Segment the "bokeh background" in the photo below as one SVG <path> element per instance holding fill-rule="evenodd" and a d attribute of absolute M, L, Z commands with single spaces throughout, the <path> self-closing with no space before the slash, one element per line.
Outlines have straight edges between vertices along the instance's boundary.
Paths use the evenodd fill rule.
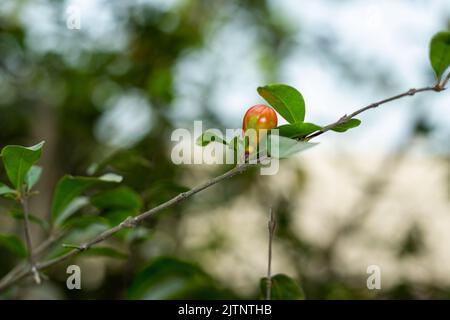
<path fill-rule="evenodd" d="M 45 152 L 40 163 L 45 170 L 31 208 L 33 216 L 48 220 L 54 186 L 63 174 L 84 175 L 114 172 L 122 175 L 128 191 L 142 200 L 132 210 L 150 208 L 191 187 L 230 168 L 225 166 L 175 166 L 170 159 L 171 146 L 170 135 L 175 128 L 191 128 L 194 120 L 201 120 L 209 128 L 239 128 L 246 108 L 261 101 L 255 87 L 270 83 L 286 83 L 299 89 L 306 99 L 308 121 L 324 125 L 357 108 L 414 87 L 432 85 L 435 79 L 428 61 L 428 45 L 433 33 L 450 28 L 450 6 L 447 0 L 374 1 L 290 0 L 70 0 L 2 0 L 0 4 L 0 148 L 8 144 L 31 145 L 45 139 Z M 320 145 L 284 162 L 276 176 L 261 176 L 253 170 L 212 188 L 146 222 L 143 226 L 108 242 L 126 256 L 113 257 L 84 255 L 50 269 L 43 285 L 35 286 L 28 279 L 4 294 L 0 298 L 79 299 L 114 298 L 259 298 L 259 279 L 265 275 L 267 266 L 267 220 L 270 206 L 274 208 L 278 222 L 274 245 L 273 272 L 290 275 L 302 286 L 308 299 L 450 298 L 450 99 L 448 93 L 431 92 L 400 100 L 362 115 L 362 126 L 345 134 L 329 133 L 318 138 Z M 21 221 L 14 219 L 15 203 L 0 201 L 0 232 L 22 235 Z M 67 291 L 65 267 L 75 263 L 82 267 L 82 290 Z M 94 219 L 94 223 L 67 231 L 72 242 L 78 242 L 106 227 Z M 381 268 L 382 290 L 369 290 L 366 286 L 368 265 L 377 265 Z M 6 274 L 20 259 L 0 245 L 0 275 Z M 88 205 L 76 215 L 108 218 L 110 223 L 127 212 L 108 214 L 103 209 Z M 80 11 L 81 30 L 69 29 L 66 24 L 70 8 Z M 48 235 L 44 226 L 33 224 L 33 244 L 38 245 Z M 56 255 L 63 238 L 48 255 Z M 7 181 L 2 168 L 0 178 Z"/>

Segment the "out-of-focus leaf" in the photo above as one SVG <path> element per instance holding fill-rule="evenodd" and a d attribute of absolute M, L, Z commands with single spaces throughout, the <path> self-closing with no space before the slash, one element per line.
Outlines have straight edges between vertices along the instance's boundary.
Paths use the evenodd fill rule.
<path fill-rule="evenodd" d="M 73 199 L 61 212 L 55 220 L 54 223 L 56 225 L 63 225 L 65 221 L 82 208 L 88 205 L 89 203 L 89 198 L 87 197 L 81 196 Z"/>
<path fill-rule="evenodd" d="M 27 186 L 28 191 L 30 191 L 33 187 L 39 180 L 41 176 L 42 172 L 42 168 L 38 166 L 33 165 L 28 172 L 25 178 L 25 182 Z"/>
<path fill-rule="evenodd" d="M 9 145 L 3 148 L 0 154 L 1 158 L 2 157 L 6 172 L 9 179 L 15 188 L 19 191 L 23 184 L 26 176 L 32 165 L 36 163 L 40 159 L 44 142 L 38 144 L 31 147 L 26 147 L 13 145 Z"/>
<path fill-rule="evenodd" d="M 73 249 L 72 248 L 64 247 L 63 244 L 80 244 L 85 242 L 91 239 L 109 228 L 108 226 L 101 223 L 92 223 L 82 227 L 77 228 L 73 228 L 67 231 L 64 235 L 64 237 L 59 240 L 47 254 L 46 259 L 51 259 L 59 257 L 64 254 Z"/>
<path fill-rule="evenodd" d="M 299 285 L 291 278 L 283 274 L 277 274 L 271 278 L 271 300 L 304 300 L 305 296 L 303 291 Z M 260 280 L 261 295 L 266 298 L 267 286 L 267 278 L 265 277 Z"/>
<path fill-rule="evenodd" d="M 303 137 L 316 131 L 321 129 L 321 127 L 312 123 L 306 123 L 300 122 L 302 123 L 296 123 L 284 125 L 277 127 L 279 131 L 279 135 L 284 137 L 291 138 L 299 137 Z"/>
<path fill-rule="evenodd" d="M 51 215 L 53 223 L 61 224 L 67 217 L 59 218 L 63 215 L 64 211 L 74 199 L 93 186 L 103 183 L 117 183 L 121 181 L 121 177 L 113 174 L 108 174 L 98 178 L 94 177 L 84 177 L 64 176 L 57 184 L 53 198 Z"/>
<path fill-rule="evenodd" d="M 34 223 L 39 225 L 45 229 L 48 229 L 49 226 L 47 221 L 36 216 L 32 214 L 29 214 L 29 218 L 30 222 Z M 10 210 L 9 213 L 11 217 L 17 220 L 22 220 L 24 219 L 24 215 L 22 211 L 20 210 Z"/>
<path fill-rule="evenodd" d="M 450 65 L 450 32 L 439 32 L 433 36 L 430 45 L 429 56 L 432 67 L 435 73 L 438 80 L 440 80 L 445 71 L 447 70 Z"/>
<path fill-rule="evenodd" d="M 204 146 L 205 146 L 212 142 L 217 142 L 222 144 L 227 145 L 227 142 L 221 137 L 215 133 L 211 131 L 206 131 L 200 135 L 196 140 L 196 144 L 203 147 Z"/>
<path fill-rule="evenodd" d="M 304 121 L 305 113 L 305 103 L 303 97 L 299 91 L 292 87 L 287 85 L 281 84 L 275 84 L 262 87 L 258 87 L 257 91 L 280 115 L 290 123 L 298 123 Z"/>
<path fill-rule="evenodd" d="M 358 127 L 361 123 L 362 122 L 358 119 L 353 118 L 333 128 L 332 130 L 338 132 L 344 132 L 352 128 Z"/>
<path fill-rule="evenodd" d="M 108 226 L 110 225 L 107 219 L 101 216 L 95 215 L 86 215 L 84 216 L 68 218 L 63 224 L 63 227 L 68 229 L 75 228 L 84 228 L 91 225 L 95 224 L 99 224 L 104 226 Z"/>
<path fill-rule="evenodd" d="M 12 197 L 16 195 L 16 191 L 13 189 L 2 183 L 0 183 L 0 196 L 8 197 Z"/>
<path fill-rule="evenodd" d="M 20 257 L 26 257 L 27 255 L 27 250 L 21 239 L 15 235 L 10 235 L 0 234 L 0 246 L 2 246 L 6 248 L 16 255 Z"/>
<path fill-rule="evenodd" d="M 219 288 L 213 279 L 195 264 L 170 257 L 159 257 L 150 262 L 141 272 L 136 275 L 128 291 L 128 299 L 146 299 L 150 300 L 157 299 L 219 299 L 230 298 L 230 294 Z"/>
<path fill-rule="evenodd" d="M 120 187 L 115 189 L 102 192 L 92 197 L 91 198 L 91 203 L 98 208 L 103 210 L 108 209 L 124 209 L 137 210 L 141 209 L 142 205 L 142 200 L 138 194 L 130 188 L 126 187 Z"/>

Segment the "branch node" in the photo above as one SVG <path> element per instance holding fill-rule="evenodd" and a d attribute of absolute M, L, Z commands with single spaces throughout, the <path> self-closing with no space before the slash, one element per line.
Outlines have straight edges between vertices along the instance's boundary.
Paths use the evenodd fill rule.
<path fill-rule="evenodd" d="M 446 81 L 444 81 L 444 83 L 442 85 L 439 83 L 436 84 L 433 88 L 434 91 L 439 92 L 440 92 L 446 89 L 445 87 Z"/>
<path fill-rule="evenodd" d="M 135 228 L 137 225 L 137 219 L 131 216 L 130 215 L 127 219 L 120 224 L 121 227 L 130 228 Z"/>
<path fill-rule="evenodd" d="M 408 90 L 407 94 L 410 96 L 416 95 L 415 94 L 417 91 L 417 89 L 413 88 L 409 90 Z"/>

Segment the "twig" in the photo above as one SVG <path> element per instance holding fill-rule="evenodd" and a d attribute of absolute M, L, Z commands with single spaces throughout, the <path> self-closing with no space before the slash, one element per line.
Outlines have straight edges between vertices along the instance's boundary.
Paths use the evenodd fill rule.
<path fill-rule="evenodd" d="M 49 235 L 49 237 L 33 250 L 33 257 L 35 260 L 39 258 L 42 253 L 43 253 L 52 245 L 58 240 L 59 240 L 62 235 L 62 233 L 55 234 L 53 233 Z M 12 269 L 1 279 L 0 284 L 0 288 L 6 283 L 7 283 L 26 268 L 27 267 L 27 263 L 26 262 L 22 262 L 17 265 Z"/>
<path fill-rule="evenodd" d="M 413 96 L 417 93 L 429 91 L 433 91 L 438 92 L 445 90 L 443 87 L 438 84 L 438 85 L 416 89 L 411 89 L 405 92 L 377 102 L 368 105 L 362 108 L 357 110 L 349 115 L 345 115 L 339 119 L 339 120 L 324 127 L 320 130 L 309 135 L 302 140 L 308 141 L 314 138 L 343 124 L 358 115 L 370 109 L 376 108 L 383 104 L 405 97 L 409 96 Z"/>
<path fill-rule="evenodd" d="M 109 238 L 118 232 L 126 228 L 134 228 L 141 222 L 146 219 L 163 210 L 181 202 L 202 191 L 224 180 L 243 172 L 252 165 L 248 164 L 240 164 L 227 172 L 204 183 L 195 187 L 188 191 L 180 194 L 166 202 L 135 217 L 129 217 L 116 226 L 103 232 L 99 235 L 80 245 L 63 255 L 53 259 L 40 263 L 34 264 L 36 270 L 42 270 L 66 260 L 74 256 L 83 251 L 87 250 L 94 245 Z M 0 291 L 7 289 L 16 282 L 31 274 L 31 270 L 22 269 L 4 281 L 5 280 L 0 281 Z"/>
<path fill-rule="evenodd" d="M 133 218 L 128 218 L 118 225 L 105 231 L 96 237 L 61 256 L 44 262 L 35 263 L 35 271 L 42 270 L 57 264 L 70 258 L 85 250 L 87 250 L 92 246 L 109 238 L 118 232 L 125 228 L 132 228 L 144 220 L 165 209 L 181 202 L 187 199 L 195 194 L 204 190 L 224 180 L 232 177 L 247 170 L 252 164 L 245 163 L 238 165 L 229 171 L 202 184 L 186 192 L 182 193 L 166 202 Z M 339 120 L 304 138 L 304 140 L 308 141 L 330 130 L 356 116 L 357 115 L 386 103 L 392 101 L 408 96 L 412 96 L 417 93 L 429 91 L 439 92 L 446 89 L 439 85 L 431 87 L 426 87 L 418 89 L 411 89 L 401 94 L 373 103 L 339 119 Z M 5 290 L 23 278 L 33 273 L 32 270 L 23 269 L 12 275 L 9 274 L 0 281 L 0 291 Z"/>
<path fill-rule="evenodd" d="M 274 209 L 270 208 L 270 217 L 268 223 L 268 231 L 269 235 L 268 248 L 268 265 L 266 283 L 266 300 L 271 300 L 272 278 L 271 272 L 272 256 L 272 246 L 273 238 L 276 226 L 276 223 L 274 217 L 273 210 Z"/>
<path fill-rule="evenodd" d="M 20 196 L 19 200 L 21 204 L 23 209 L 24 219 L 24 230 L 26 243 L 28 254 L 28 259 L 32 274 L 33 274 L 35 282 L 40 285 L 41 281 L 38 270 L 36 266 L 32 246 L 30 232 L 29 212 L 28 205 L 28 196 L 27 192 L 24 187 L 24 189 Z"/>

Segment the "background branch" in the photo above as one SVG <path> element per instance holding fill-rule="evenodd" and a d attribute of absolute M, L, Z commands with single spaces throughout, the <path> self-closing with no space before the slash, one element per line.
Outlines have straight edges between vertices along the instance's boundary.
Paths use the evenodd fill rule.
<path fill-rule="evenodd" d="M 271 300 L 271 296 L 272 282 L 271 274 L 272 254 L 272 246 L 273 238 L 276 226 L 276 223 L 274 217 L 273 209 L 271 207 L 270 211 L 270 215 L 268 223 L 268 231 L 269 235 L 268 248 L 268 266 L 267 273 L 266 296 L 266 300 Z"/>
<path fill-rule="evenodd" d="M 116 226 L 103 232 L 90 240 L 76 247 L 76 248 L 61 256 L 47 261 L 35 263 L 30 259 L 31 267 L 34 263 L 35 268 L 28 269 L 24 268 L 15 272 L 11 276 L 11 272 L 0 281 L 0 291 L 3 291 L 25 277 L 33 273 L 33 270 L 43 270 L 66 260 L 88 249 L 94 245 L 108 239 L 118 232 L 126 228 L 133 228 L 138 224 L 144 220 L 163 210 L 181 202 L 202 191 L 222 181 L 232 177 L 247 170 L 252 164 L 240 164 L 225 173 L 197 186 L 186 192 L 180 194 L 166 202 L 135 217 L 129 217 Z M 308 141 L 327 132 L 358 115 L 370 109 L 374 109 L 383 104 L 405 97 L 414 95 L 417 93 L 430 91 L 439 92 L 446 89 L 438 85 L 431 87 L 427 87 L 416 89 L 411 89 L 403 93 L 379 101 L 366 106 L 348 115 L 343 116 L 339 120 L 304 138 L 305 141 Z"/>
<path fill-rule="evenodd" d="M 29 265 L 34 276 L 34 280 L 38 285 L 41 282 L 38 270 L 36 267 L 35 262 L 32 246 L 31 240 L 30 229 L 29 215 L 28 202 L 28 194 L 24 187 L 19 199 L 22 206 L 24 218 L 24 231 L 27 249 Z"/>
<path fill-rule="evenodd" d="M 379 101 L 368 105 L 362 108 L 355 111 L 349 115 L 345 115 L 339 119 L 339 120 L 324 127 L 320 130 L 305 137 L 304 140 L 308 141 L 318 136 L 339 126 L 353 118 L 358 115 L 370 109 L 376 108 L 383 104 L 396 100 L 409 96 L 413 96 L 417 93 L 429 91 L 433 91 L 438 92 L 445 90 L 442 86 L 436 85 L 437 86 L 419 88 L 418 90 L 413 88 L 405 92 Z"/>

